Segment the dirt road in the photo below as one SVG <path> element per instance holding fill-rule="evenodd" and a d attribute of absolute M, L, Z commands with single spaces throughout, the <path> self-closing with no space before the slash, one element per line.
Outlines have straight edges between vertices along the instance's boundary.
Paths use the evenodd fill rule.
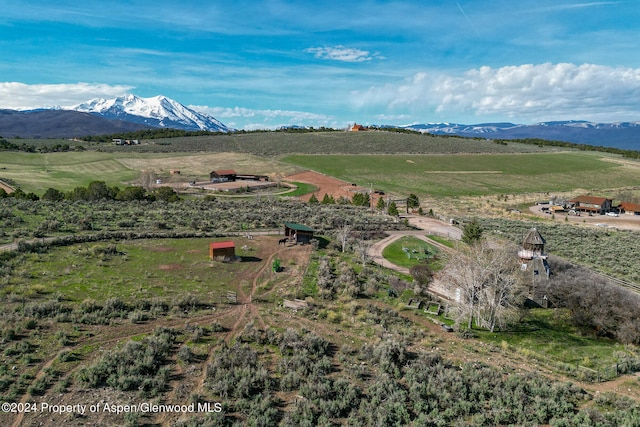
<path fill-rule="evenodd" d="M 369 248 L 368 255 L 373 261 L 382 266 L 405 274 L 409 274 L 409 269 L 394 264 L 385 259 L 382 254 L 385 248 L 399 238 L 406 236 L 413 236 L 448 251 L 450 249 L 427 237 L 427 235 L 438 235 L 446 237 L 453 240 L 460 240 L 462 233 L 460 229 L 444 222 L 433 218 L 420 216 L 407 216 L 409 224 L 421 230 L 399 231 L 389 231 L 387 237 L 377 242 Z M 430 291 L 449 299 L 453 297 L 450 291 L 436 277 L 429 287 Z"/>
<path fill-rule="evenodd" d="M 596 227 L 613 228 L 621 230 L 631 230 L 636 231 L 640 230 L 640 216 L 621 214 L 620 216 L 616 217 L 605 215 L 597 215 L 590 216 L 587 214 L 583 214 L 579 216 L 572 215 L 568 215 L 565 213 L 559 213 L 555 215 L 555 221 L 565 221 L 565 216 L 569 224 L 582 225 Z M 553 215 L 543 212 L 542 209 L 546 205 L 534 205 L 529 208 L 529 212 L 534 214 L 539 217 L 549 219 Z"/>

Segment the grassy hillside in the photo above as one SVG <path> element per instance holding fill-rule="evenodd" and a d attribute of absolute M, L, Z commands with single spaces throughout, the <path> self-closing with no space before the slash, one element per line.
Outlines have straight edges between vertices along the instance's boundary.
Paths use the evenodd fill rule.
<path fill-rule="evenodd" d="M 168 153 L 117 152 L 110 153 L 93 151 L 83 152 L 44 153 L 2 152 L 0 159 L 0 178 L 10 179 L 26 192 L 41 194 L 50 186 L 65 192 L 79 186 L 86 186 L 89 182 L 97 180 L 106 182 L 110 186 L 114 185 L 123 186 L 135 181 L 143 170 L 151 170 L 161 177 L 168 178 L 170 169 L 179 169 L 184 176 L 184 180 L 190 178 L 207 181 L 210 170 L 221 169 L 233 169 L 244 173 L 267 174 L 279 173 L 281 176 L 298 170 L 294 165 L 280 163 L 253 155 L 244 153 Z"/>
<path fill-rule="evenodd" d="M 617 158 L 608 154 L 573 151 L 560 152 L 557 148 L 515 143 L 500 144 L 486 140 L 386 132 L 368 132 L 362 133 L 340 132 L 294 133 L 267 132 L 259 133 L 172 138 L 155 141 L 144 141 L 143 145 L 130 147 L 88 144 L 85 152 L 41 153 L 3 152 L 0 161 L 0 178 L 10 179 L 27 192 L 42 194 L 47 187 L 69 190 L 94 180 L 103 180 L 109 185 L 126 185 L 136 179 L 142 170 L 150 170 L 167 179 L 171 169 L 180 169 L 183 179 L 206 179 L 212 169 L 234 169 L 242 172 L 282 176 L 307 168 L 363 185 L 372 184 L 383 190 L 401 195 L 411 193 L 438 197 L 508 193 L 513 194 L 548 191 L 569 191 L 577 187 L 594 190 L 639 185 L 638 164 L 628 160 L 624 163 L 603 162 L 602 157 Z"/>
<path fill-rule="evenodd" d="M 576 188 L 583 188 L 595 190 L 623 186 L 635 186 L 640 184 L 640 163 L 634 164 L 630 162 L 624 165 L 604 160 L 600 154 L 577 152 L 562 152 L 560 153 L 495 154 L 415 155 L 324 155 L 320 156 L 294 155 L 283 157 L 283 161 L 330 175 L 351 182 L 364 184 L 372 183 L 374 187 L 399 194 L 431 195 L 440 197 L 497 194 L 517 194 L 521 193 L 570 191 Z"/>
<path fill-rule="evenodd" d="M 261 132 L 242 134 L 216 135 L 172 138 L 144 141 L 144 145 L 133 147 L 115 147 L 111 145 L 102 146 L 101 149 L 116 152 L 133 150 L 143 152 L 179 152 L 183 151 L 214 152 L 235 152 L 253 154 L 263 156 L 279 156 L 292 153 L 309 154 L 390 154 L 409 153 L 414 154 L 489 153 L 521 153 L 557 151 L 557 148 L 518 143 L 497 143 L 490 140 L 440 136 L 425 134 L 386 132 L 355 132 L 334 131 L 330 132 L 297 133 L 275 132 Z"/>

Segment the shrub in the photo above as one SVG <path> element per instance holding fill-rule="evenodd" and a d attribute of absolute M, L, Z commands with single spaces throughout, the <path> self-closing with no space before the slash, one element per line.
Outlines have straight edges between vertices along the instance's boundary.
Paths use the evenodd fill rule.
<path fill-rule="evenodd" d="M 177 332 L 166 328 L 157 328 L 152 336 L 145 337 L 141 342 L 129 341 L 120 348 L 115 349 L 106 353 L 93 365 L 81 368 L 76 375 L 77 380 L 90 387 L 98 387 L 107 385 L 113 388 L 125 391 L 132 390 L 139 390 L 142 394 L 154 396 L 166 388 L 168 381 L 169 369 L 163 365 L 166 361 Z"/>

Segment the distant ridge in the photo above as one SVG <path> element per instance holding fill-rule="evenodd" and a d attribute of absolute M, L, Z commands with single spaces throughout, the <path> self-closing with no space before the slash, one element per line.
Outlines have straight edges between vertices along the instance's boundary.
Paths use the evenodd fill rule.
<path fill-rule="evenodd" d="M 491 139 L 503 139 L 507 140 L 520 139 L 535 139 L 554 140 L 574 143 L 617 148 L 631 150 L 640 150 L 640 122 L 628 122 L 598 123 L 576 120 L 569 121 L 551 121 L 528 125 L 508 123 L 483 123 L 470 125 L 450 123 L 413 124 L 402 127 L 404 128 L 426 133 L 441 135 L 454 135 L 466 137 L 479 137 Z"/>
<path fill-rule="evenodd" d="M 136 131 L 151 128 L 142 124 L 116 120 L 111 120 L 84 112 L 61 110 L 44 110 L 30 111 L 0 110 L 0 136 L 7 138 L 66 138 L 81 137 L 89 135 L 112 134 L 122 132 Z"/>

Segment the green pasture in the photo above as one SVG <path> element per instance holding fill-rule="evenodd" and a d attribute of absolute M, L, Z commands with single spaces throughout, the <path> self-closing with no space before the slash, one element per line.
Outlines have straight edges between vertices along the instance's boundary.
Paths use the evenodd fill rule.
<path fill-rule="evenodd" d="M 178 152 L 162 153 L 124 152 L 100 152 L 96 151 L 49 153 L 32 153 L 4 151 L 0 155 L 0 179 L 8 179 L 12 181 L 25 192 L 33 192 L 40 195 L 50 187 L 63 191 L 68 191 L 80 186 L 85 186 L 93 181 L 104 181 L 110 186 L 122 186 L 135 182 L 143 170 L 153 171 L 156 175 L 164 179 L 169 178 L 169 171 L 173 169 L 181 170 L 182 175 L 170 178 L 187 180 L 194 179 L 208 180 L 210 170 L 221 169 L 233 169 L 244 173 L 267 174 L 276 173 L 282 176 L 295 172 L 296 168 L 289 164 L 281 163 L 275 160 L 244 153 L 182 153 Z"/>
<path fill-rule="evenodd" d="M 552 361 L 557 364 L 563 364 L 573 368 L 577 365 L 594 370 L 607 368 L 619 361 L 620 355 L 627 354 L 625 346 L 610 339 L 595 336 L 589 331 L 584 334 L 576 328 L 570 325 L 569 314 L 566 310 L 558 309 L 532 309 L 527 311 L 525 318 L 518 326 L 516 330 L 493 333 L 481 330 L 473 330 L 481 339 L 494 345 L 505 351 L 510 351 L 545 362 Z"/>
<path fill-rule="evenodd" d="M 1 294 L 25 296 L 29 299 L 58 294 L 65 300 L 80 302 L 86 299 L 101 301 L 116 297 L 128 301 L 158 297 L 165 299 L 193 294 L 203 301 L 218 301 L 220 293 L 229 289 L 236 290 L 238 285 L 242 285 L 245 292 L 250 293 L 251 283 L 242 284 L 239 277 L 258 271 L 262 265 L 254 250 L 237 248 L 236 255 L 243 257 L 243 261 L 225 263 L 209 259 L 208 246 L 212 239 L 156 239 L 129 241 L 116 244 L 118 254 L 104 254 L 102 250 L 111 243 L 92 243 L 53 248 L 46 252 L 25 254 L 26 258 L 10 281 L 2 286 Z"/>
<path fill-rule="evenodd" d="M 70 190 L 78 186 L 84 186 L 95 180 L 105 181 L 111 185 L 120 185 L 137 177 L 140 173 L 125 166 L 113 156 L 97 152 L 84 152 L 50 153 L 43 154 L 16 152 L 2 152 L 0 159 L 0 178 L 6 178 L 10 179 L 26 192 L 33 192 L 41 195 L 47 188 L 52 187 L 65 191 Z"/>
<path fill-rule="evenodd" d="M 383 257 L 393 264 L 403 267 L 410 268 L 420 263 L 427 261 L 432 268 L 436 267 L 439 263 L 432 258 L 439 253 L 438 248 L 418 238 L 411 236 L 405 236 L 395 241 L 386 247 L 383 251 Z"/>
<path fill-rule="evenodd" d="M 289 197 L 295 197 L 304 195 L 315 192 L 318 188 L 312 184 L 297 182 L 290 182 L 297 187 L 289 192 L 283 193 L 282 196 Z"/>
<path fill-rule="evenodd" d="M 552 153 L 417 155 L 290 155 L 281 159 L 286 162 L 365 186 L 371 185 L 391 193 L 442 196 L 471 196 L 491 194 L 517 194 L 533 192 L 549 192 L 570 191 L 579 188 L 590 190 L 605 189 L 640 185 L 640 163 L 629 162 L 625 165 L 604 159 L 601 153 L 569 152 Z"/>

